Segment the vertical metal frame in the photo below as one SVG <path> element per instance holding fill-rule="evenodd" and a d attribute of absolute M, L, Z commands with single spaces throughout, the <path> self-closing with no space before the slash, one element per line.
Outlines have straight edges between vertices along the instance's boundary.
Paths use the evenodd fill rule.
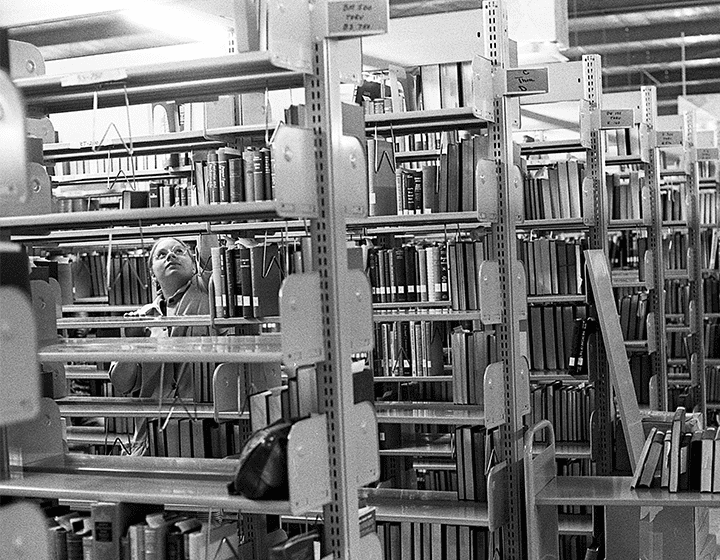
<path fill-rule="evenodd" d="M 690 290 L 690 302 L 695 311 L 690 316 L 690 326 L 692 339 L 690 364 L 691 388 L 695 404 L 699 405 L 704 417 L 706 413 L 705 375 L 704 328 L 704 300 L 702 278 L 702 257 L 701 230 L 699 206 L 699 167 L 696 151 L 696 116 L 694 112 L 688 112 L 683 115 L 684 154 L 688 179 L 688 204 L 687 211 L 688 233 L 688 243 L 689 251 L 687 257 L 688 274 Z"/>
<path fill-rule="evenodd" d="M 653 313 L 653 324 L 648 326 L 654 330 L 656 346 L 651 356 L 653 374 L 656 375 L 658 389 L 656 402 L 649 404 L 657 410 L 668 410 L 667 344 L 665 312 L 664 257 L 662 249 L 662 220 L 660 200 L 660 166 L 658 149 L 653 141 L 650 147 L 648 163 L 645 167 L 645 181 L 650 203 L 650 222 L 648 228 L 648 250 L 652 255 L 652 276 L 654 283 L 649 293 L 649 312 Z M 642 121 L 648 128 L 650 138 L 654 139 L 657 111 L 657 102 L 656 87 L 644 85 L 641 89 L 641 99 Z"/>
<path fill-rule="evenodd" d="M 324 507 L 325 551 L 337 560 L 361 559 L 358 510 L 358 488 L 353 466 L 353 451 L 355 430 L 353 424 L 353 408 L 354 404 L 351 365 L 350 341 L 345 340 L 342 321 L 350 319 L 340 287 L 347 285 L 348 269 L 345 236 L 345 220 L 342 210 L 341 189 L 336 187 L 340 179 L 336 175 L 335 156 L 339 151 L 342 134 L 342 116 L 339 91 L 339 70 L 336 64 L 338 45 L 337 40 L 323 39 L 313 44 L 313 75 L 306 79 L 306 101 L 314 138 L 319 217 L 310 224 L 314 244 L 316 269 L 319 273 L 323 331 L 326 360 L 318 364 L 318 394 L 321 399 L 321 410 L 327 417 L 331 501 Z"/>
<path fill-rule="evenodd" d="M 520 365 L 520 345 L 517 308 L 515 304 L 515 269 L 517 265 L 516 216 L 511 180 L 512 157 L 513 153 L 509 114 L 509 100 L 505 96 L 504 74 L 509 62 L 508 20 L 503 0 L 486 0 L 483 4 L 484 27 L 487 44 L 487 56 L 491 61 L 496 80 L 493 104 L 494 123 L 489 125 L 490 144 L 498 180 L 498 219 L 493 225 L 493 235 L 497 253 L 502 316 L 502 321 L 498 326 L 498 357 L 504 368 L 504 404 L 508 421 L 498 428 L 498 441 L 501 458 L 509 466 L 507 476 L 507 500 L 508 522 L 503 529 L 503 558 L 520 560 L 526 556 L 524 548 L 523 476 L 522 465 L 523 442 L 521 436 L 523 424 L 521 403 L 529 400 L 529 383 L 527 378 L 518 379 L 515 374 Z"/>
<path fill-rule="evenodd" d="M 592 185 L 593 211 L 594 220 L 589 228 L 588 243 L 590 249 L 601 249 L 607 254 L 607 229 L 608 217 L 604 162 L 604 139 L 599 127 L 602 104 L 602 86 L 601 59 L 599 55 L 585 55 L 583 59 L 583 88 L 589 114 L 590 129 L 589 134 L 590 145 L 586 153 L 586 183 Z M 593 431 L 593 457 L 596 461 L 598 474 L 609 475 L 613 470 L 612 407 L 612 389 L 609 378 L 607 358 L 602 337 L 595 333 L 588 340 L 589 366 L 589 376 L 595 387 L 595 408 Z"/>

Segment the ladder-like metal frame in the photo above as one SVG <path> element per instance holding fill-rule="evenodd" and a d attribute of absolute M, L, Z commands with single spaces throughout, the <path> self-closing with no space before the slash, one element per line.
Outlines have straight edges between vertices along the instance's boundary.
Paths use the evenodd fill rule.
<path fill-rule="evenodd" d="M 645 184 L 650 216 L 644 218 L 648 228 L 648 252 L 651 259 L 651 271 L 652 285 L 648 285 L 649 295 L 649 311 L 652 315 L 652 322 L 647 325 L 648 338 L 654 337 L 654 347 L 648 347 L 652 362 L 652 371 L 656 378 L 657 393 L 655 402 L 650 403 L 651 407 L 657 410 L 668 410 L 667 344 L 665 308 L 664 257 L 663 251 L 662 218 L 660 200 L 660 161 L 655 139 L 657 108 L 657 95 L 655 86 L 642 86 L 641 91 L 641 99 L 642 121 L 647 127 L 649 142 L 648 161 L 645 167 Z"/>
<path fill-rule="evenodd" d="M 691 333 L 690 364 L 691 394 L 695 405 L 699 407 L 705 418 L 706 411 L 704 332 L 704 299 L 702 279 L 702 261 L 701 228 L 699 208 L 699 166 L 696 152 L 697 144 L 696 117 L 694 111 L 683 114 L 683 144 L 688 185 L 687 202 L 688 244 L 687 268 L 690 290 L 690 319 L 689 324 Z"/>
<path fill-rule="evenodd" d="M 498 182 L 498 218 L 492 228 L 499 267 L 499 284 L 502 314 L 502 321 L 497 327 L 498 357 L 504 368 L 504 404 L 507 420 L 498 430 L 499 436 L 498 441 L 501 458 L 508 465 L 507 482 L 507 523 L 503 528 L 503 558 L 519 560 L 525 557 L 524 543 L 523 480 L 522 460 L 523 446 L 523 432 L 522 403 L 529 400 L 529 382 L 517 375 L 521 365 L 520 361 L 521 351 L 517 308 L 514 304 L 517 286 L 513 282 L 518 264 L 517 258 L 516 219 L 511 178 L 512 156 L 513 152 L 509 101 L 504 92 L 495 90 L 493 104 L 494 123 L 489 125 L 491 155 L 495 162 Z M 509 50 L 507 13 L 501 0 L 488 0 L 483 3 L 484 24 L 486 35 L 486 56 L 491 61 L 496 78 L 504 73 L 509 66 Z"/>

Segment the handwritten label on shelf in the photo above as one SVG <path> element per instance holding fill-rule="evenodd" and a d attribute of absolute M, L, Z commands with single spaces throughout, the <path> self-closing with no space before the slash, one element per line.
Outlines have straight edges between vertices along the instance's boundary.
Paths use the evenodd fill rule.
<path fill-rule="evenodd" d="M 620 109 L 616 110 L 601 110 L 601 128 L 605 129 L 626 128 L 634 126 L 634 115 L 632 109 Z"/>
<path fill-rule="evenodd" d="M 683 136 L 682 131 L 678 130 L 674 130 L 670 131 L 656 131 L 656 146 L 678 146 L 682 145 L 683 141 Z"/>
<path fill-rule="evenodd" d="M 506 71 L 507 85 L 507 90 L 506 94 L 511 96 L 537 94 L 548 92 L 548 72 L 547 68 L 534 68 L 532 69 L 510 69 Z"/>
<path fill-rule="evenodd" d="M 388 2 L 384 0 L 365 0 L 361 1 L 328 1 L 328 37 L 352 37 L 387 33 L 389 16 L 388 9 Z"/>
<path fill-rule="evenodd" d="M 77 86 L 101 83 L 125 80 L 127 77 L 127 73 L 125 69 L 110 69 L 112 70 L 92 71 L 69 75 L 62 78 L 61 83 L 61 87 Z"/>
<path fill-rule="evenodd" d="M 696 148 L 696 161 L 709 161 L 716 160 L 720 159 L 720 150 L 717 148 Z"/>

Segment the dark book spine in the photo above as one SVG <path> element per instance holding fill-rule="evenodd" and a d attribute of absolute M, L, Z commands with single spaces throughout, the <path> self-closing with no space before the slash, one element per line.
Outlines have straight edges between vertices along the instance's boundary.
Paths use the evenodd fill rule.
<path fill-rule="evenodd" d="M 210 204 L 218 204 L 220 201 L 219 178 L 219 164 L 217 152 L 209 151 L 208 153 L 207 168 L 207 178 L 206 182 L 208 194 L 208 199 Z"/>
<path fill-rule="evenodd" d="M 237 313 L 236 304 L 236 280 L 235 278 L 237 250 L 233 247 L 228 247 L 224 253 L 224 257 L 225 261 L 224 266 L 225 273 L 226 299 L 226 306 L 228 317 L 235 317 Z"/>
<path fill-rule="evenodd" d="M 222 149 L 218 151 L 218 201 L 221 203 L 226 203 L 230 202 L 230 191 L 229 168 L 229 164 L 227 155 Z"/>
<path fill-rule="evenodd" d="M 228 165 L 229 189 L 229 200 L 231 203 L 236 202 L 242 202 L 244 199 L 244 179 L 243 160 L 240 156 L 229 160 Z"/>
<path fill-rule="evenodd" d="M 259 150 L 262 155 L 263 167 L 264 193 L 264 200 L 274 200 L 275 196 L 274 187 L 274 183 L 272 153 L 270 149 L 266 147 Z"/>

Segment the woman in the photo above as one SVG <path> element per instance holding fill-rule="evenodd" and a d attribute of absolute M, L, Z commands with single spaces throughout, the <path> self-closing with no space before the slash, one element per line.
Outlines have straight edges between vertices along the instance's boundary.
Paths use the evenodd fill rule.
<path fill-rule="evenodd" d="M 171 237 L 165 237 L 157 240 L 150 250 L 148 263 L 151 275 L 156 285 L 158 295 L 153 302 L 126 316 L 150 317 L 196 315 L 209 315 L 209 297 L 206 279 L 198 272 L 196 262 L 188 246 L 181 240 Z M 109 374 L 115 390 L 120 394 L 159 399 L 163 398 L 193 400 L 193 365 L 186 363 L 149 363 L 117 362 L 112 364 Z M 152 336 L 205 336 L 219 333 L 207 326 L 175 326 L 171 327 L 153 327 L 145 330 Z M 131 455 L 148 455 L 147 419 L 137 423 L 130 450 Z"/>

